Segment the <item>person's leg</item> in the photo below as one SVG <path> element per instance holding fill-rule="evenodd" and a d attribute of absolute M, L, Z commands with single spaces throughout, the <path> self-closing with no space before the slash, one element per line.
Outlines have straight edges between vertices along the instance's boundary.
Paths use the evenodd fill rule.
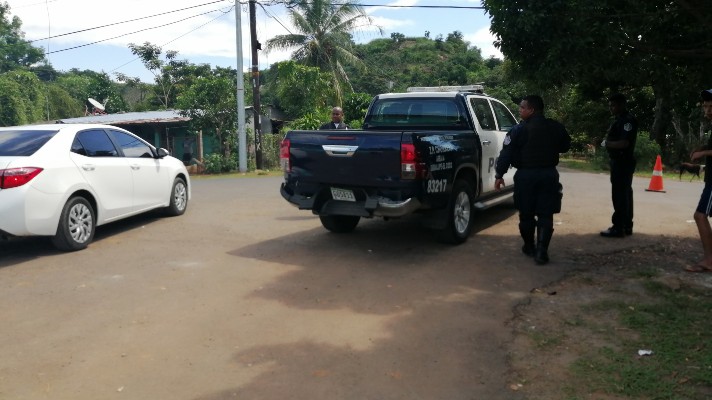
<path fill-rule="evenodd" d="M 549 259 L 548 250 L 553 233 L 553 214 L 537 214 L 537 241 L 535 257 L 535 263 L 542 265 L 548 263 Z"/>
<path fill-rule="evenodd" d="M 626 178 L 627 191 L 625 200 L 626 204 L 626 208 L 622 227 L 626 235 L 632 234 L 633 224 L 633 218 L 634 204 L 633 191 L 632 186 L 636 163 L 632 162 L 628 167 L 626 173 L 627 173 Z"/>
<path fill-rule="evenodd" d="M 627 217 L 629 204 L 628 199 L 630 195 L 629 191 L 631 186 L 628 183 L 628 175 L 625 171 L 621 171 L 621 168 L 618 166 L 611 169 L 612 201 L 614 212 L 612 216 L 612 223 L 614 227 L 623 229 L 625 224 L 625 220 Z"/>
<path fill-rule="evenodd" d="M 515 175 L 514 182 L 515 182 L 514 195 L 515 205 L 519 211 L 519 231 L 524 243 L 521 251 L 528 256 L 533 256 L 535 249 L 534 239 L 536 224 L 534 208 L 535 204 L 535 199 L 533 196 L 533 191 L 532 180 L 529 171 L 525 170 L 518 170 Z"/>
<path fill-rule="evenodd" d="M 522 247 L 522 251 L 525 255 L 530 256 L 534 256 L 536 248 L 534 239 L 535 237 L 536 222 L 533 214 L 527 215 L 520 214 L 519 231 L 524 243 Z"/>
<path fill-rule="evenodd" d="M 549 260 L 548 249 L 553 233 L 553 214 L 559 207 L 559 175 L 555 168 L 542 171 L 537 187 L 537 203 L 536 207 L 537 227 L 537 241 L 535 257 L 536 264 L 546 264 Z"/>
<path fill-rule="evenodd" d="M 703 250 L 703 260 L 698 264 L 712 271 L 712 228 L 709 222 L 708 216 L 698 211 L 694 212 L 694 219 L 696 223 L 702 244 Z"/>
<path fill-rule="evenodd" d="M 693 272 L 697 272 L 712 271 L 712 228 L 710 225 L 708 217 L 712 212 L 712 184 L 705 184 L 701 197 L 696 209 L 693 217 L 696 223 L 702 244 L 703 250 L 703 259 L 696 265 L 688 267 L 687 270 Z"/>
<path fill-rule="evenodd" d="M 530 256 L 534 256 L 536 248 L 534 239 L 535 235 L 536 224 L 537 224 L 533 214 L 526 214 L 520 213 L 519 216 L 520 219 L 519 226 L 520 235 L 525 243 L 522 247 L 522 251 L 525 255 Z"/>
<path fill-rule="evenodd" d="M 608 229 L 601 232 L 600 234 L 605 237 L 625 237 L 625 228 L 627 216 L 629 212 L 630 202 L 629 202 L 631 187 L 627 173 L 618 162 L 611 162 L 610 180 L 611 184 L 611 197 L 614 210 L 611 220 L 613 225 Z M 632 175 L 630 179 L 632 184 Z"/>
<path fill-rule="evenodd" d="M 624 227 L 624 231 L 626 235 L 631 235 L 633 231 L 633 222 L 634 202 L 632 185 L 631 181 L 631 186 L 629 190 L 629 194 L 627 202 L 628 204 L 628 209 L 627 222 Z"/>

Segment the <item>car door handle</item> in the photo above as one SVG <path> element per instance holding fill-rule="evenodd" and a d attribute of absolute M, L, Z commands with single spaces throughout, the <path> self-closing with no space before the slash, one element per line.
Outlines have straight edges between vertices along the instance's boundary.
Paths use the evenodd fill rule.
<path fill-rule="evenodd" d="M 135 170 L 139 170 L 140 169 L 140 165 L 136 164 L 132 164 L 131 166 L 130 164 L 131 169 Z"/>
<path fill-rule="evenodd" d="M 491 141 L 487 140 L 483 141 L 482 140 L 482 144 L 488 146 L 491 144 Z"/>
<path fill-rule="evenodd" d="M 82 164 L 82 169 L 84 169 L 86 171 L 94 171 L 95 169 L 95 165 L 91 164 L 84 164 L 83 166 Z"/>

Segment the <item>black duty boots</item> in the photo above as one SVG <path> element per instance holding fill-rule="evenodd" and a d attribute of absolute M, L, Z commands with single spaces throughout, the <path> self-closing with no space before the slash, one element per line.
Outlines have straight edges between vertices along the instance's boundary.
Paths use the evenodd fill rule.
<path fill-rule="evenodd" d="M 535 232 L 535 224 L 524 223 L 520 222 L 519 226 L 520 234 L 525 244 L 522 247 L 522 251 L 525 255 L 533 257 L 535 255 L 536 249 L 534 240 Z"/>
<path fill-rule="evenodd" d="M 535 254 L 535 262 L 540 265 L 546 264 L 549 260 L 548 251 L 548 247 L 550 243 L 553 233 L 553 228 L 538 228 L 537 231 L 537 242 Z"/>

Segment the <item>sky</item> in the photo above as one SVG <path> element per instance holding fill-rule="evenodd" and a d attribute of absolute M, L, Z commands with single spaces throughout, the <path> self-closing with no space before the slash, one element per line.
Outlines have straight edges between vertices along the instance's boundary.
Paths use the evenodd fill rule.
<path fill-rule="evenodd" d="M 117 72 L 149 82 L 153 82 L 153 76 L 129 50 L 128 43 L 141 44 L 149 42 L 166 50 L 178 51 L 178 58 L 192 63 L 235 68 L 237 64 L 237 46 L 235 1 L 197 0 L 125 0 L 117 1 L 95 0 L 4 0 L 10 5 L 10 15 L 20 17 L 25 36 L 34 46 L 43 48 L 54 69 L 65 71 L 75 68 L 105 72 L 114 78 Z M 494 38 L 489 31 L 489 17 L 481 7 L 480 0 L 359 0 L 372 21 L 372 25 L 365 24 L 353 33 L 356 43 L 366 43 L 377 38 L 388 38 L 395 32 L 411 37 L 423 37 L 428 31 L 431 38 L 457 31 L 462 32 L 466 41 L 482 50 L 483 57 L 503 57 L 493 45 Z M 287 9 L 281 5 L 269 5 L 274 1 L 260 0 L 256 8 L 256 26 L 258 41 L 264 45 L 271 37 L 294 32 Z M 243 68 L 247 71 L 252 64 L 247 0 L 243 0 L 240 9 L 242 30 Z M 259 69 L 266 69 L 273 63 L 289 59 L 291 51 L 265 53 L 260 51 L 258 57 Z M 383 30 L 382 36 L 376 26 Z"/>

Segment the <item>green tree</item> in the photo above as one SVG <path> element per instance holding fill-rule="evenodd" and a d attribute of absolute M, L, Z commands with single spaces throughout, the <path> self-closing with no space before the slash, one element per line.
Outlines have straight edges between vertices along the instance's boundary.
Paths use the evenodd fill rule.
<path fill-rule="evenodd" d="M 331 81 L 328 74 L 321 72 L 318 68 L 301 65 L 293 61 L 277 62 L 277 76 L 275 81 L 271 83 L 271 89 L 274 93 L 275 105 L 281 109 L 291 118 L 297 118 L 309 113 L 313 113 L 330 108 L 332 97 Z"/>
<path fill-rule="evenodd" d="M 664 0 L 634 0 L 623 2 L 615 0 L 484 0 L 483 4 L 491 17 L 491 29 L 500 37 L 496 43 L 506 57 L 512 61 L 523 77 L 537 81 L 540 88 L 576 83 L 582 92 L 599 101 L 607 91 L 625 91 L 634 92 L 651 87 L 655 96 L 655 115 L 651 132 L 660 145 L 664 145 L 671 132 L 671 121 L 675 107 L 684 103 L 682 99 L 690 95 L 689 83 L 705 81 L 703 71 L 712 59 L 712 33 L 708 28 L 708 22 L 712 16 L 707 0 L 668 1 Z"/>
<path fill-rule="evenodd" d="M 53 120 L 78 117 L 84 115 L 84 102 L 71 96 L 66 90 L 56 83 L 45 83 L 45 90 L 47 97 L 47 108 L 49 120 Z"/>
<path fill-rule="evenodd" d="M 209 66 L 205 65 L 201 66 L 196 66 L 185 60 L 179 60 L 177 51 L 170 50 L 163 53 L 162 47 L 146 42 L 142 45 L 137 45 L 131 42 L 128 46 L 132 53 L 140 58 L 145 67 L 153 74 L 155 83 L 154 90 L 155 97 L 159 102 L 161 108 L 168 109 L 173 108 L 180 89 L 186 86 L 185 81 L 186 76 L 194 75 L 195 69 L 209 70 Z M 126 82 L 132 79 L 124 74 L 116 74 L 118 80 L 122 82 Z M 164 59 L 161 58 L 162 54 Z"/>
<path fill-rule="evenodd" d="M 67 91 L 73 98 L 79 100 L 82 104 L 86 104 L 88 98 L 93 98 L 100 102 L 105 103 L 106 111 L 109 113 L 127 111 L 129 108 L 120 93 L 121 89 L 118 84 L 112 81 L 107 73 L 101 72 L 101 73 L 89 70 L 83 70 L 73 69 L 66 73 L 60 74 L 55 82 L 60 87 Z"/>
<path fill-rule="evenodd" d="M 352 80 L 354 90 L 374 95 L 388 91 L 403 91 L 410 86 L 465 85 L 483 81 L 490 68 L 485 65 L 480 49 L 463 40 L 462 32 L 454 31 L 444 38 L 439 34 L 435 40 L 425 37 L 406 37 L 400 34 L 392 35 L 390 39 L 377 39 L 355 47 L 357 54 L 369 68 L 365 71 L 347 68 Z"/>
<path fill-rule="evenodd" d="M 369 106 L 373 98 L 374 97 L 366 93 L 350 93 L 345 97 L 343 107 L 342 106 L 347 124 L 353 128 L 360 127 L 362 124 Z"/>
<path fill-rule="evenodd" d="M 220 152 L 225 160 L 229 160 L 235 147 L 236 135 L 236 71 L 223 68 L 217 68 L 210 73 L 193 79 L 192 84 L 179 95 L 176 102 L 181 114 L 191 118 L 190 125 L 193 130 L 203 130 L 208 134 L 214 135 L 220 147 Z"/>
<path fill-rule="evenodd" d="M 290 7 L 290 17 L 298 33 L 283 35 L 279 35 L 267 41 L 266 51 L 296 49 L 292 55 L 293 59 L 308 66 L 317 67 L 330 74 L 338 103 L 342 102 L 343 95 L 342 83 L 346 85 L 353 92 L 349 78 L 344 68 L 345 65 L 364 66 L 354 53 L 354 44 L 350 34 L 362 23 L 371 23 L 370 19 L 359 5 L 353 2 L 332 1 L 324 0 L 301 0 L 292 2 L 294 7 Z"/>
<path fill-rule="evenodd" d="M 44 51 L 40 48 L 33 47 L 29 42 L 24 39 L 24 34 L 21 30 L 21 20 L 16 16 L 9 20 L 9 14 L 10 8 L 7 2 L 0 2 L 0 73 L 10 71 L 19 68 L 27 68 L 34 64 L 44 60 Z"/>
<path fill-rule="evenodd" d="M 0 74 L 0 126 L 6 126 L 21 125 L 36 122 L 43 119 L 43 109 L 44 99 L 41 82 L 35 75 L 26 71 L 16 70 Z"/>

